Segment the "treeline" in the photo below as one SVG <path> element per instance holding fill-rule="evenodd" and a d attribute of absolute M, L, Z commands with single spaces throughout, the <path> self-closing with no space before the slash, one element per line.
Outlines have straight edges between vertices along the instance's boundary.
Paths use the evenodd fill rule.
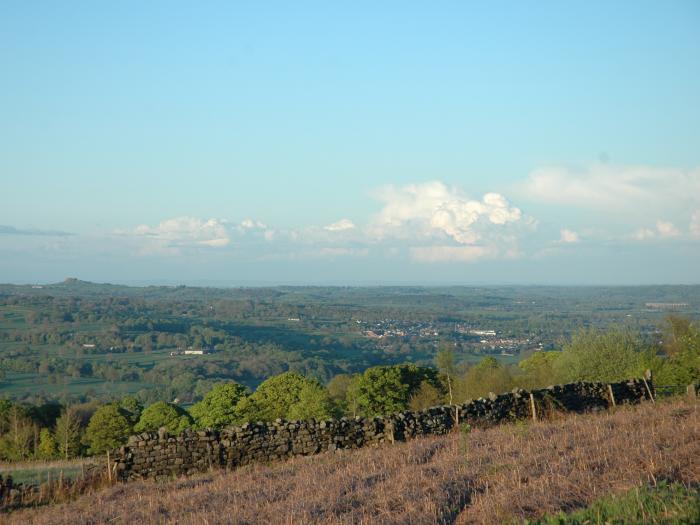
<path fill-rule="evenodd" d="M 515 387 L 534 388 L 580 380 L 610 382 L 642 375 L 647 368 L 653 370 L 657 384 L 687 384 L 700 380 L 700 330 L 685 318 L 669 317 L 658 344 L 649 345 L 633 332 L 615 327 L 605 331 L 590 329 L 579 331 L 557 352 L 536 352 L 515 366 L 504 366 L 490 356 L 473 366 L 456 364 L 453 351 L 447 346 L 437 353 L 434 368 L 410 364 L 371 367 L 358 374 L 337 374 L 325 385 L 316 379 L 297 372 L 287 371 L 268 378 L 252 392 L 238 383 L 229 381 L 200 385 L 201 400 L 186 409 L 176 403 L 157 401 L 145 406 L 137 397 L 128 397 L 103 405 L 92 403 L 64 407 L 54 404 L 27 406 L 5 400 L 0 402 L 0 458 L 10 460 L 33 458 L 74 457 L 80 455 L 99 454 L 123 444 L 131 433 L 157 430 L 162 427 L 174 433 L 190 428 L 218 428 L 250 421 L 268 421 L 278 419 L 324 419 L 343 416 L 374 416 L 408 409 L 420 409 L 440 404 L 463 403 L 470 399 L 509 390 Z"/>

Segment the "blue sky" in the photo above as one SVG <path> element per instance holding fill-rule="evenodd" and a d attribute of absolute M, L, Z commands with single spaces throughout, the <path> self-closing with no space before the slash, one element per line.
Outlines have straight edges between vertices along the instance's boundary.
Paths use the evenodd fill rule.
<path fill-rule="evenodd" d="M 100 281 L 162 282 L 497 283 L 699 283 L 700 249 L 700 4 L 696 2 L 276 2 L 6 2 L 0 4 L 0 203 L 0 282 L 45 282 L 71 276 Z"/>

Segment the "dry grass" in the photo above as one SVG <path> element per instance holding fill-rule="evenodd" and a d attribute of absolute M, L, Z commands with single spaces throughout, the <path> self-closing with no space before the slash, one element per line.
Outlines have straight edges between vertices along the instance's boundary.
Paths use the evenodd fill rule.
<path fill-rule="evenodd" d="M 119 485 L 68 503 L 48 507 L 19 511 L 4 517 L 9 524 L 141 523 L 254 524 L 338 523 L 375 524 L 501 523 L 584 506 L 600 496 L 664 479 L 689 484 L 700 484 L 700 409 L 696 402 L 677 401 L 665 404 L 640 406 L 597 415 L 575 416 L 534 424 L 521 423 L 483 430 L 358 451 L 296 459 L 280 464 L 250 467 L 231 472 L 219 472 L 162 484 L 143 482 Z"/>

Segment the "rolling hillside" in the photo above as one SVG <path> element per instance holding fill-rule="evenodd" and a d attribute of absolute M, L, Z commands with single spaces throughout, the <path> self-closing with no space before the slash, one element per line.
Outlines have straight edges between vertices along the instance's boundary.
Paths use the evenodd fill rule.
<path fill-rule="evenodd" d="M 539 423 L 520 423 L 483 430 L 472 429 L 437 438 L 421 439 L 406 443 L 342 453 L 318 455 L 265 466 L 246 467 L 233 472 L 217 472 L 162 484 L 141 482 L 119 485 L 65 504 L 17 512 L 5 517 L 9 524 L 138 523 L 238 523 L 370 523 L 377 524 L 490 523 L 520 522 L 550 513 L 584 508 L 604 495 L 622 493 L 638 486 L 653 486 L 666 481 L 695 486 L 700 482 L 700 411 L 697 401 L 677 400 L 673 402 L 619 409 L 610 413 L 570 416 Z M 663 511 L 670 519 L 676 510 L 670 506 Z"/>

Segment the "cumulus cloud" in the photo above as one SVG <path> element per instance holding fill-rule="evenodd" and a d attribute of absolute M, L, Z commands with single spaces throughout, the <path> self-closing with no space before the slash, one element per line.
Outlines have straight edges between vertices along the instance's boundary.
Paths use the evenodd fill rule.
<path fill-rule="evenodd" d="M 642 215 L 652 210 L 677 210 L 681 212 L 695 207 L 700 201 L 700 168 L 689 170 L 658 167 L 595 164 L 583 169 L 575 169 L 559 166 L 545 167 L 533 171 L 521 188 L 525 195 L 535 200 L 584 208 L 603 209 L 610 213 L 624 213 L 637 212 Z"/>
<path fill-rule="evenodd" d="M 643 241 L 644 240 L 652 239 L 656 237 L 656 231 L 652 229 L 648 228 L 639 228 L 632 236 L 634 239 Z"/>
<path fill-rule="evenodd" d="M 239 228 L 243 230 L 263 230 L 267 228 L 265 224 L 259 221 L 248 218 L 240 222 Z"/>
<path fill-rule="evenodd" d="M 226 247 L 230 242 L 229 234 L 224 222 L 217 219 L 211 219 L 207 220 L 186 216 L 164 220 L 155 226 L 139 225 L 131 232 L 126 232 L 135 237 L 150 240 L 154 248 L 166 248 L 176 252 L 178 248 L 199 246 L 214 247 Z M 117 232 L 123 235 L 125 232 Z"/>
<path fill-rule="evenodd" d="M 342 219 L 338 221 L 328 225 L 324 226 L 323 230 L 334 232 L 351 230 L 356 228 L 356 225 L 351 221 L 347 219 Z"/>
<path fill-rule="evenodd" d="M 677 237 L 681 234 L 672 222 L 659 220 L 656 225 L 659 236 L 663 238 Z"/>
<path fill-rule="evenodd" d="M 578 233 L 572 230 L 564 228 L 560 230 L 560 238 L 559 243 L 575 243 L 579 242 L 580 238 Z"/>
<path fill-rule="evenodd" d="M 419 184 L 412 184 L 400 187 L 388 186 L 377 192 L 376 196 L 384 205 L 372 223 L 371 231 L 380 239 L 386 237 L 411 238 L 448 238 L 459 244 L 467 245 L 477 243 L 487 233 L 497 227 L 521 221 L 523 217 L 521 210 L 510 205 L 506 198 L 497 193 L 486 193 L 481 200 L 469 199 L 458 188 L 450 187 L 438 181 Z"/>
<path fill-rule="evenodd" d="M 638 229 L 632 236 L 635 239 L 641 241 L 655 239 L 666 239 L 678 237 L 682 234 L 680 232 L 672 222 L 661 220 L 657 220 L 655 229 L 653 229 L 646 227 Z"/>

